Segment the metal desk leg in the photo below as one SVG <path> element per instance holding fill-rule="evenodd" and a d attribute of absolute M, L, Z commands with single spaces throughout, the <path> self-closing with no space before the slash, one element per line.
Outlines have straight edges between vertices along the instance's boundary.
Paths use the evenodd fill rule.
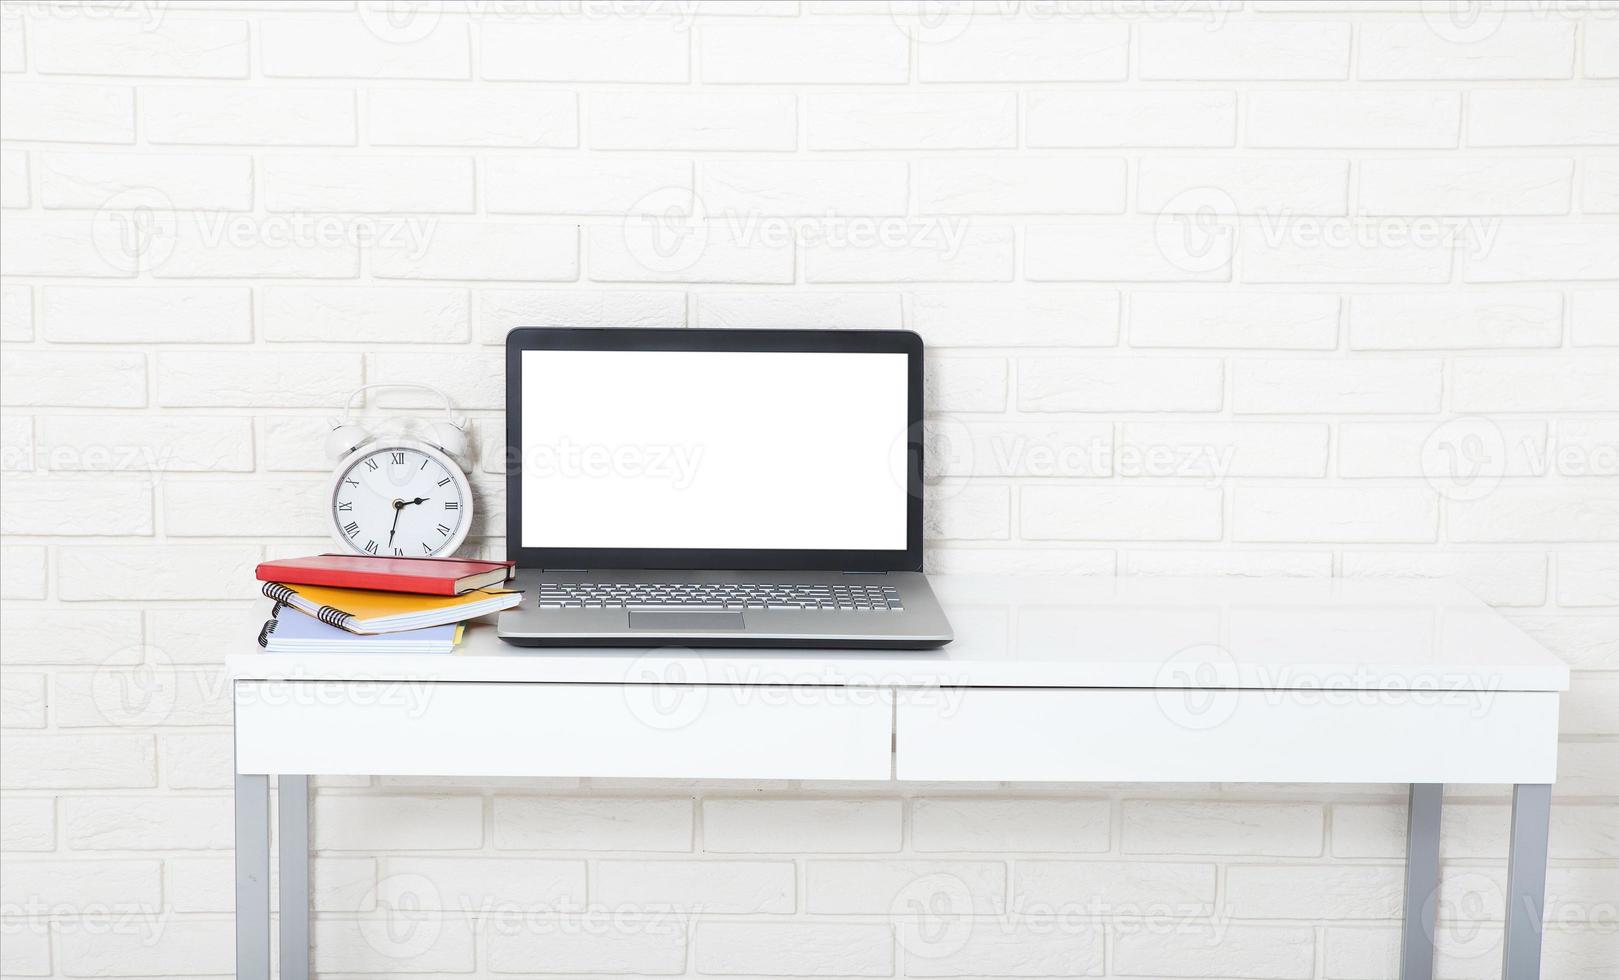
<path fill-rule="evenodd" d="M 308 775 L 283 775 L 277 777 L 278 802 L 280 969 L 281 980 L 309 980 L 310 920 Z"/>
<path fill-rule="evenodd" d="M 1443 784 L 1411 784 L 1409 795 L 1406 868 L 1400 970 L 1401 980 L 1432 980 L 1434 964 L 1434 942 L 1436 930 L 1440 835 Z"/>
<path fill-rule="evenodd" d="M 236 882 L 235 889 L 236 973 L 238 980 L 269 980 L 271 973 L 270 942 L 270 834 L 269 781 L 266 775 L 236 774 L 234 791 L 235 823 L 234 833 Z"/>
<path fill-rule="evenodd" d="M 1514 786 L 1508 865 L 1506 924 L 1503 943 L 1503 980 L 1539 980 L 1548 853 L 1549 821 L 1552 787 L 1547 784 L 1520 784 Z"/>

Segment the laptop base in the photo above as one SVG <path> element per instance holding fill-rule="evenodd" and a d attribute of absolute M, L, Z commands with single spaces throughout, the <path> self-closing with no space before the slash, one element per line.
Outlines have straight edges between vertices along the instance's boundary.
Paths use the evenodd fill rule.
<path fill-rule="evenodd" d="M 599 571 L 520 571 L 514 586 L 526 591 L 523 605 L 500 614 L 496 631 L 503 640 L 519 646 L 654 648 L 659 646 L 842 649 L 933 649 L 950 642 L 954 634 L 923 574 L 912 572 L 861 574 L 792 571 L 736 572 L 671 570 L 603 570 Z M 890 587 L 899 595 L 900 608 L 760 608 L 753 606 L 676 609 L 637 605 L 592 604 L 542 607 L 540 596 L 555 596 L 561 588 L 602 589 L 611 585 L 640 584 L 697 588 L 707 585 L 748 586 L 758 583 L 787 587 L 838 588 L 849 583 Z"/>

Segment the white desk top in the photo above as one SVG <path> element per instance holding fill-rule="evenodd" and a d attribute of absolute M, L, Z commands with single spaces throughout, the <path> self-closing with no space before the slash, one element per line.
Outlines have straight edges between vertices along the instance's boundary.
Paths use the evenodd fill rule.
<path fill-rule="evenodd" d="M 268 654 L 255 645 L 244 622 L 242 644 L 252 650 L 226 658 L 233 679 L 383 680 L 581 683 L 708 683 L 910 687 L 1209 688 L 1490 691 L 1556 691 L 1568 688 L 1568 667 L 1521 631 L 1457 585 L 1435 580 L 1248 579 L 930 576 L 955 629 L 956 642 L 935 651 L 737 649 L 518 648 L 498 640 L 491 622 L 474 624 L 454 654 Z"/>

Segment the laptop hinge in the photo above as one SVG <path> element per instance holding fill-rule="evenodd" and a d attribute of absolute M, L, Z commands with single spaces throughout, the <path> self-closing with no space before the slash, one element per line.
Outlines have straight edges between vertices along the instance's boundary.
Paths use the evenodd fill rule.
<path fill-rule="evenodd" d="M 841 574 L 850 575 L 885 575 L 890 573 L 886 571 L 846 571 Z"/>

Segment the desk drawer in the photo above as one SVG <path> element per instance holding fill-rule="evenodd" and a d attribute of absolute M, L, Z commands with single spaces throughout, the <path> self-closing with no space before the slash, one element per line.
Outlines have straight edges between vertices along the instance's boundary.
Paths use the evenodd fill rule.
<path fill-rule="evenodd" d="M 1480 783 L 1552 783 L 1555 779 L 1558 698 L 1555 692 L 1198 691 L 1125 689 L 948 689 L 900 692 L 896 713 L 896 777 L 909 780 L 1213 782 Z"/>
<path fill-rule="evenodd" d="M 239 681 L 235 686 L 238 773 L 785 779 L 888 779 L 891 771 L 892 694 L 877 689 L 580 684 Z"/>

